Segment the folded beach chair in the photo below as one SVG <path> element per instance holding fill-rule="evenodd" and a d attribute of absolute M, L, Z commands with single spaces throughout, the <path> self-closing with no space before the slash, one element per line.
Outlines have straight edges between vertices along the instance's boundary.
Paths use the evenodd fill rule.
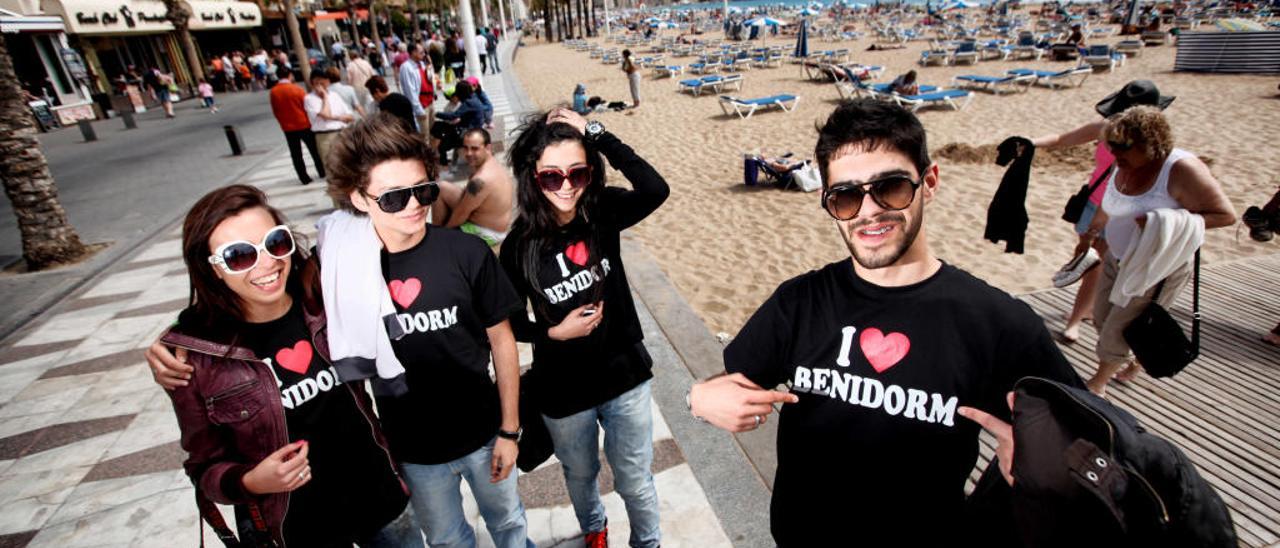
<path fill-rule="evenodd" d="M 1104 68 L 1108 71 L 1112 71 L 1116 65 L 1123 65 L 1125 58 L 1123 54 L 1114 51 L 1111 46 L 1103 44 L 1090 46 L 1087 52 L 1082 58 L 1082 66 L 1086 64 L 1093 68 Z"/>
<path fill-rule="evenodd" d="M 959 46 L 951 53 L 950 63 L 956 65 L 961 63 L 976 64 L 979 59 L 979 54 L 976 42 L 970 41 L 959 42 Z"/>
<path fill-rule="evenodd" d="M 913 112 L 927 106 L 944 105 L 950 106 L 955 110 L 962 110 L 972 98 L 971 91 L 952 89 L 907 96 L 894 95 L 893 99 L 899 104 L 908 108 Z"/>
<path fill-rule="evenodd" d="M 730 108 L 741 119 L 748 119 L 758 110 L 773 108 L 777 108 L 787 112 L 793 111 L 798 103 L 799 96 L 787 94 L 782 94 L 767 97 L 752 99 L 742 99 L 731 96 L 720 96 L 719 102 L 722 112 L 726 115 L 730 114 Z"/>
<path fill-rule="evenodd" d="M 1048 71 L 1025 69 L 1010 69 L 1005 73 L 1016 76 L 1033 75 L 1036 79 L 1035 83 L 1053 89 L 1061 87 L 1080 87 L 1093 71 L 1091 66 L 1078 66 L 1073 68 L 1065 69 L 1061 71 Z"/>
<path fill-rule="evenodd" d="M 986 91 L 995 94 L 1010 92 L 1024 92 L 1037 80 L 1033 74 L 1020 75 L 991 76 L 981 75 L 960 75 L 953 78 L 953 87 L 979 91 Z"/>

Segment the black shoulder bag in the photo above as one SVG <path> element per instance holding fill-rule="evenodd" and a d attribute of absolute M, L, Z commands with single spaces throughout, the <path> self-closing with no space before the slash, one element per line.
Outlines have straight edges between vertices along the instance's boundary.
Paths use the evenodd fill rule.
<path fill-rule="evenodd" d="M 1070 198 L 1066 204 L 1061 218 L 1065 221 L 1072 224 L 1078 223 L 1088 202 L 1090 196 L 1099 185 L 1108 178 L 1114 169 L 1114 162 L 1090 184 L 1081 186 L 1080 190 Z"/>
<path fill-rule="evenodd" d="M 1156 378 L 1170 377 L 1178 373 L 1198 357 L 1201 319 L 1199 307 L 1200 250 L 1196 250 L 1194 262 L 1192 335 L 1189 341 L 1176 320 L 1157 301 L 1163 288 L 1164 280 L 1157 284 L 1150 303 L 1123 331 L 1123 337 L 1146 372 Z"/>

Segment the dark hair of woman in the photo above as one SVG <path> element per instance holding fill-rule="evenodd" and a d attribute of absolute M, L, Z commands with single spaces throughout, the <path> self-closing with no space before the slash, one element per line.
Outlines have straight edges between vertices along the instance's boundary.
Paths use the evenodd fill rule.
<path fill-rule="evenodd" d="M 517 200 L 521 207 L 510 232 L 522 243 L 517 251 L 524 277 L 532 284 L 537 284 L 540 262 L 537 257 L 550 246 L 554 237 L 564 231 L 585 241 L 591 258 L 601 257 L 593 228 L 593 212 L 605 187 L 605 167 L 602 155 L 576 128 L 564 123 L 547 123 L 548 112 L 538 112 L 529 116 L 518 130 L 518 135 L 509 153 L 509 163 L 517 181 Z M 586 153 L 586 162 L 591 170 L 591 179 L 577 204 L 574 220 L 564 227 L 559 224 L 555 210 L 547 200 L 536 179 L 538 161 L 549 146 L 568 141 L 580 142 Z M 595 284 L 593 301 L 598 299 L 605 284 Z M 546 303 L 534 298 L 535 306 L 544 307 Z"/>
<path fill-rule="evenodd" d="M 455 87 L 454 94 L 457 97 L 459 101 L 464 101 L 473 95 L 473 91 L 471 85 L 465 81 L 463 82 L 458 82 Z"/>
<path fill-rule="evenodd" d="M 215 229 L 225 220 L 252 208 L 262 208 L 270 214 L 276 224 L 286 224 L 287 221 L 281 212 L 268 204 L 264 193 L 253 186 L 238 184 L 218 189 L 205 195 L 189 211 L 183 223 L 182 238 L 183 259 L 187 267 L 190 287 L 189 306 L 199 327 L 210 330 L 213 338 L 223 338 L 221 327 L 244 318 L 243 311 L 238 296 L 214 272 L 215 265 L 209 263 L 210 254 L 209 241 Z M 308 267 L 306 243 L 295 233 L 295 247 L 287 280 L 287 289 L 291 295 L 302 296 L 310 311 L 318 312 L 319 298 L 313 298 L 310 291 L 302 292 L 297 291 L 311 285 L 303 281 L 315 273 L 304 274 L 303 270 Z"/>

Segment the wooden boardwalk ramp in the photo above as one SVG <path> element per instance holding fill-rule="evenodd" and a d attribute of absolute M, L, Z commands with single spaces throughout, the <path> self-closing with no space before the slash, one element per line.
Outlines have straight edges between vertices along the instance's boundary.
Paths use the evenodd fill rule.
<path fill-rule="evenodd" d="M 1280 321 L 1280 253 L 1203 266 L 1201 280 L 1202 333 L 1200 358 L 1173 379 L 1156 380 L 1144 375 L 1125 385 L 1113 381 L 1107 389 L 1108 399 L 1137 416 L 1147 429 L 1177 444 L 1196 464 L 1201 474 L 1212 483 L 1230 508 L 1242 546 L 1261 547 L 1280 543 L 1280 349 L 1261 342 L 1260 337 Z M 1046 290 L 1021 296 L 1046 322 L 1052 332 L 1061 331 L 1076 292 L 1075 286 L 1064 289 Z M 1077 344 L 1059 346 L 1081 376 L 1087 379 L 1097 367 L 1093 352 L 1097 332 L 1086 325 Z M 1191 289 L 1182 292 L 1171 312 L 1190 334 Z M 981 470 L 993 451 L 992 439 L 983 434 Z"/>

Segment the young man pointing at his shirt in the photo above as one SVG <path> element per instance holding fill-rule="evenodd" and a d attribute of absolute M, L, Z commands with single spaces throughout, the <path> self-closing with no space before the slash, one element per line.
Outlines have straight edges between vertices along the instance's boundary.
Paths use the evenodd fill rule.
<path fill-rule="evenodd" d="M 716 426 L 735 432 L 759 427 L 776 403 L 783 403 L 777 437 L 778 464 L 771 506 L 771 529 L 778 546 L 863 545 L 941 545 L 960 541 L 965 482 L 977 459 L 978 422 L 959 420 L 956 414 L 984 422 L 1000 439 L 999 462 L 1007 480 L 1012 451 L 1006 396 L 1018 378 L 1032 375 L 1084 386 L 1053 343 L 1042 321 L 1023 303 L 932 255 L 923 216 L 941 186 L 938 167 L 929 160 L 924 129 L 914 115 L 895 105 L 859 99 L 834 110 L 820 131 L 815 153 L 824 181 L 822 203 L 853 256 L 784 282 L 756 312 L 724 352 L 726 374 L 695 385 L 690 392 L 691 412 Z M 786 383 L 790 394 L 767 389 Z"/>

